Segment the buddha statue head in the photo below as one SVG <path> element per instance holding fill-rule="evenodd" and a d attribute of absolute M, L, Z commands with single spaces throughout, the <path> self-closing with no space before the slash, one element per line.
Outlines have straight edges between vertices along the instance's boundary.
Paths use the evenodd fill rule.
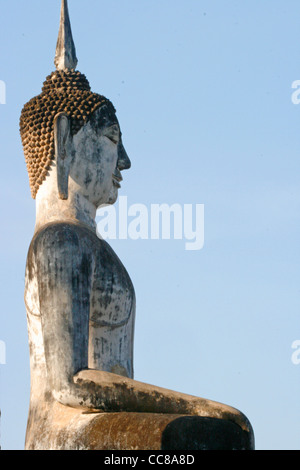
<path fill-rule="evenodd" d="M 33 98 L 23 107 L 20 120 L 20 130 L 32 197 L 37 200 L 40 194 L 46 192 L 55 198 L 55 190 L 58 200 L 67 201 L 71 193 L 86 199 L 97 208 L 103 204 L 111 204 L 116 201 L 122 177 L 121 171 L 130 167 L 131 164 L 122 143 L 121 133 L 114 106 L 108 99 L 101 95 L 92 92 L 87 78 L 76 69 L 77 61 L 68 12 L 67 0 L 62 0 L 61 19 L 55 59 L 56 70 L 46 78 L 40 95 Z"/>

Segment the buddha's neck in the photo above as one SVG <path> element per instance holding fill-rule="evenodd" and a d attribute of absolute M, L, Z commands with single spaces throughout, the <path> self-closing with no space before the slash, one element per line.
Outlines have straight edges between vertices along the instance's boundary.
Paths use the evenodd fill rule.
<path fill-rule="evenodd" d="M 54 195 L 52 191 L 44 192 L 46 191 L 39 191 L 43 188 L 40 188 L 36 198 L 36 220 L 35 231 L 37 231 L 48 223 L 68 221 L 80 223 L 85 225 L 96 233 L 96 224 L 95 220 L 96 214 L 96 207 L 78 192 L 70 192 L 67 200 L 62 200 L 58 198 L 57 191 Z"/>

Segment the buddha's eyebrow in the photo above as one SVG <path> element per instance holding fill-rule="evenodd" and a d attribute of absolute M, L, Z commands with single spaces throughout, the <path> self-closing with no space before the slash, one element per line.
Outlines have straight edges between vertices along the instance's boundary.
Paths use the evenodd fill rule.
<path fill-rule="evenodd" d="M 119 130 L 119 125 L 117 121 L 112 121 L 108 122 L 105 126 L 105 128 L 118 128 Z"/>
<path fill-rule="evenodd" d="M 106 128 L 110 128 L 111 127 L 116 126 L 119 128 L 120 128 L 119 123 L 116 117 L 104 115 L 100 115 L 98 121 L 102 127 Z"/>
<path fill-rule="evenodd" d="M 116 123 L 114 123 L 109 126 L 105 126 L 105 127 L 102 132 L 104 136 L 108 137 L 111 140 L 115 143 L 117 144 L 120 140 L 121 139 L 121 135 L 119 127 L 120 126 Z"/>
<path fill-rule="evenodd" d="M 105 126 L 103 130 L 104 133 L 109 132 L 117 132 L 121 133 L 120 130 L 119 124 L 116 122 L 112 123 L 111 123 Z"/>

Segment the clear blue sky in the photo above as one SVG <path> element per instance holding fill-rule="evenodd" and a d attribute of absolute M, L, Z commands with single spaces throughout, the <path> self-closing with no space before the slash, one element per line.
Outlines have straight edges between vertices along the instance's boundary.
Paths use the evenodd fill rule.
<path fill-rule="evenodd" d="M 116 107 L 123 134 L 124 143 L 132 162 L 132 169 L 126 173 L 120 195 L 127 196 L 129 204 L 205 204 L 205 245 L 201 251 L 186 251 L 183 240 L 116 240 L 111 243 L 132 277 L 137 295 L 137 315 L 135 341 L 135 377 L 139 380 L 222 402 L 238 408 L 248 416 L 254 428 L 257 449 L 300 449 L 300 366 L 292 363 L 292 343 L 300 338 L 300 274 L 299 251 L 300 187 L 300 106 L 292 103 L 292 83 L 300 78 L 300 5 L 298 0 L 125 0 L 68 0 L 80 71 L 87 76 L 93 90 L 110 98 Z M 59 22 L 60 0 L 42 0 L 14 1 L 0 0 L 0 79 L 6 83 L 6 105 L 0 105 L 1 207 L 1 280 L 0 339 L 6 343 L 6 365 L 0 365 L 1 444 L 3 449 L 23 449 L 29 398 L 29 363 L 26 316 L 23 300 L 25 260 L 34 228 L 35 206 L 31 198 L 18 127 L 22 105 L 40 92 L 43 81 L 54 68 L 53 62 Z"/>

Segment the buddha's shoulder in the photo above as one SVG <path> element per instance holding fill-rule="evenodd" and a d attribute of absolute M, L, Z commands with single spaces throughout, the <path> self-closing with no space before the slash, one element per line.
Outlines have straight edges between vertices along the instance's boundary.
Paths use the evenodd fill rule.
<path fill-rule="evenodd" d="M 85 249 L 89 251 L 95 249 L 99 250 L 103 249 L 105 252 L 108 248 L 105 241 L 98 238 L 95 232 L 82 224 L 67 221 L 65 222 L 53 222 L 45 225 L 38 229 L 34 235 L 30 245 L 29 251 L 47 251 L 47 249 L 56 250 L 67 249 L 70 251 L 73 249 Z"/>
<path fill-rule="evenodd" d="M 82 267 L 86 266 L 88 271 L 90 266 L 94 266 L 99 276 L 105 274 L 111 277 L 111 273 L 117 274 L 130 278 L 119 257 L 105 240 L 99 238 L 97 234 L 84 225 L 71 222 L 55 222 L 43 226 L 35 233 L 30 245 L 27 257 L 27 268 L 29 273 L 34 273 L 35 267 L 41 263 L 45 266 L 51 267 L 53 265 L 60 269 L 78 265 Z"/>

